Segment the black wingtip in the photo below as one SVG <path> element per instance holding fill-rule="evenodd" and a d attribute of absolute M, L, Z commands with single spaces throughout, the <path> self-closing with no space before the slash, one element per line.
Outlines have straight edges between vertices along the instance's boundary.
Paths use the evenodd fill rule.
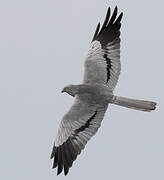
<path fill-rule="evenodd" d="M 107 13 L 103 24 L 100 32 L 98 33 L 102 33 L 105 29 L 108 23 L 110 16 L 111 11 L 110 13 L 110 6 L 107 11 Z"/>
<path fill-rule="evenodd" d="M 53 159 L 53 164 L 52 168 L 57 168 L 57 176 L 63 172 L 64 170 L 64 174 L 65 176 L 69 173 L 69 169 L 72 167 L 73 161 L 77 158 L 78 152 L 79 152 L 82 150 L 77 146 L 76 148 L 73 142 L 71 142 L 71 138 L 69 137 L 63 144 L 59 146 L 54 148 L 53 146 L 53 150 L 51 156 Z M 78 150 L 80 149 L 81 150 L 80 151 Z"/>
<path fill-rule="evenodd" d="M 56 154 L 55 153 L 54 158 L 52 169 L 57 167 L 58 163 L 58 158 Z"/>
<path fill-rule="evenodd" d="M 110 10 L 110 7 L 109 5 L 107 12 L 111 11 Z"/>
<path fill-rule="evenodd" d="M 111 9 L 109 6 L 107 12 L 106 17 L 110 17 Z"/>
<path fill-rule="evenodd" d="M 51 160 L 54 156 L 54 153 L 52 153 L 50 157 Z"/>
<path fill-rule="evenodd" d="M 109 6 L 108 8 L 106 16 L 103 24 L 101 28 L 99 27 L 101 25 L 98 25 L 92 41 L 97 40 L 101 43 L 102 47 L 102 48 L 106 48 L 105 47 L 108 43 L 113 41 L 114 39 L 119 37 L 120 35 L 120 34 L 121 20 L 123 16 L 123 15 L 122 11 L 117 18 L 118 12 L 118 8 L 116 5 L 115 7 L 112 14 L 111 13 L 111 9 Z M 100 30 L 101 31 L 96 31 L 98 30 L 97 29 L 99 30 L 100 29 Z"/>
<path fill-rule="evenodd" d="M 53 169 L 57 167 L 57 162 L 54 160 L 52 168 Z"/>
<path fill-rule="evenodd" d="M 55 163 L 53 164 L 52 169 L 56 168 L 57 167 L 57 163 L 53 162 Z"/>
<path fill-rule="evenodd" d="M 117 16 L 118 11 L 118 7 L 116 5 L 113 12 L 113 14 L 116 14 Z"/>
<path fill-rule="evenodd" d="M 120 22 L 123 16 L 123 12 L 122 11 L 117 19 L 119 19 Z"/>
<path fill-rule="evenodd" d="M 63 169 L 63 165 L 59 163 L 58 164 L 57 176 L 61 173 Z"/>
<path fill-rule="evenodd" d="M 96 28 L 96 30 L 93 37 L 92 41 L 95 39 L 99 31 L 100 27 L 100 22 L 99 22 Z"/>
<path fill-rule="evenodd" d="M 64 175 L 66 176 L 67 175 L 69 171 L 69 167 L 64 166 Z"/>
<path fill-rule="evenodd" d="M 100 26 L 100 22 L 98 23 L 97 32 L 99 30 Z"/>
<path fill-rule="evenodd" d="M 119 25 L 122 19 L 123 15 L 122 11 L 114 23 L 116 26 L 116 24 Z"/>
<path fill-rule="evenodd" d="M 117 16 L 118 10 L 117 6 L 116 6 L 113 12 L 112 16 L 108 25 L 108 27 L 113 24 Z"/>
<path fill-rule="evenodd" d="M 52 151 L 50 158 L 51 159 L 55 156 L 56 148 L 54 144 Z"/>

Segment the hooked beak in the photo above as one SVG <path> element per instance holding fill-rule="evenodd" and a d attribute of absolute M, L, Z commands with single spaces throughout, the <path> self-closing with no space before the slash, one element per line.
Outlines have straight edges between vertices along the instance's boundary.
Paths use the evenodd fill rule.
<path fill-rule="evenodd" d="M 61 92 L 61 93 L 66 92 L 66 89 L 64 87 Z"/>

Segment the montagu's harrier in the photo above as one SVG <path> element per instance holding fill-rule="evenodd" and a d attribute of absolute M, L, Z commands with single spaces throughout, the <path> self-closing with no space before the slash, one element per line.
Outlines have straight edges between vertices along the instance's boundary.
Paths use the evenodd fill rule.
<path fill-rule="evenodd" d="M 117 83 L 119 76 L 121 67 L 120 62 L 120 33 L 121 21 L 123 14 L 122 12 L 117 18 L 117 8 L 116 6 L 113 13 L 111 16 L 110 8 L 108 8 L 107 15 L 100 30 L 100 22 L 98 24 L 85 61 L 85 69 L 83 83 L 78 85 L 69 85 L 63 88 L 62 92 L 66 92 L 71 96 L 75 97 L 74 103 L 70 109 L 64 116 L 61 121 L 56 139 L 54 145 L 51 156 L 53 160 L 53 168 L 57 168 L 57 175 L 61 173 L 63 169 L 66 176 L 69 171 L 69 167 L 70 168 L 77 157 L 78 153 L 79 155 L 91 137 L 94 136 L 100 126 L 107 108 L 110 103 L 133 109 L 140 110 L 148 112 L 155 109 L 156 103 L 148 101 L 139 100 L 131 99 L 123 97 L 116 96 L 112 93 Z"/>

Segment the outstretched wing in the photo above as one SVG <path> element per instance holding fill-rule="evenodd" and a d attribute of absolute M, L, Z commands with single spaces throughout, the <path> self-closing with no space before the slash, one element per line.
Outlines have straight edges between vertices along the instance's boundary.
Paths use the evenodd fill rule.
<path fill-rule="evenodd" d="M 82 95 L 84 96 L 76 96 L 74 103 L 69 111 L 64 116 L 60 124 L 57 137 L 56 138 L 51 156 L 51 158 L 54 158 L 53 168 L 54 168 L 58 167 L 57 174 L 57 175 L 61 173 L 64 168 L 64 173 L 66 176 L 68 172 L 70 167 L 72 166 L 73 162 L 77 157 L 77 156 L 85 146 L 88 141 L 97 131 L 101 124 L 101 122 L 103 118 L 108 105 L 106 104 L 107 105 L 90 104 L 88 100 L 88 96 Z"/>
<path fill-rule="evenodd" d="M 121 21 L 123 14 L 122 12 L 117 19 L 117 7 L 115 7 L 114 11 L 110 19 L 110 8 L 108 8 L 107 14 L 103 25 L 100 31 L 99 32 L 100 26 L 100 22 L 97 27 L 91 44 L 88 53 L 87 57 L 85 61 L 85 67 L 84 78 L 83 82 L 86 83 L 99 83 L 107 85 L 112 90 L 114 90 L 118 80 L 121 68 L 120 61 L 120 33 Z"/>

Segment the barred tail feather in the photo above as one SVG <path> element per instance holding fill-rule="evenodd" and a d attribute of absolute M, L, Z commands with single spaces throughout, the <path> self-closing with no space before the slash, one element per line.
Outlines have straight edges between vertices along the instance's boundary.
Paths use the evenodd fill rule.
<path fill-rule="evenodd" d="M 115 96 L 115 98 L 113 102 L 111 103 L 114 104 L 119 105 L 124 107 L 131 108 L 137 110 L 139 110 L 149 112 L 153 110 L 155 110 L 156 106 L 156 103 L 151 101 L 138 100 L 134 99 L 127 98 L 123 97 Z"/>

